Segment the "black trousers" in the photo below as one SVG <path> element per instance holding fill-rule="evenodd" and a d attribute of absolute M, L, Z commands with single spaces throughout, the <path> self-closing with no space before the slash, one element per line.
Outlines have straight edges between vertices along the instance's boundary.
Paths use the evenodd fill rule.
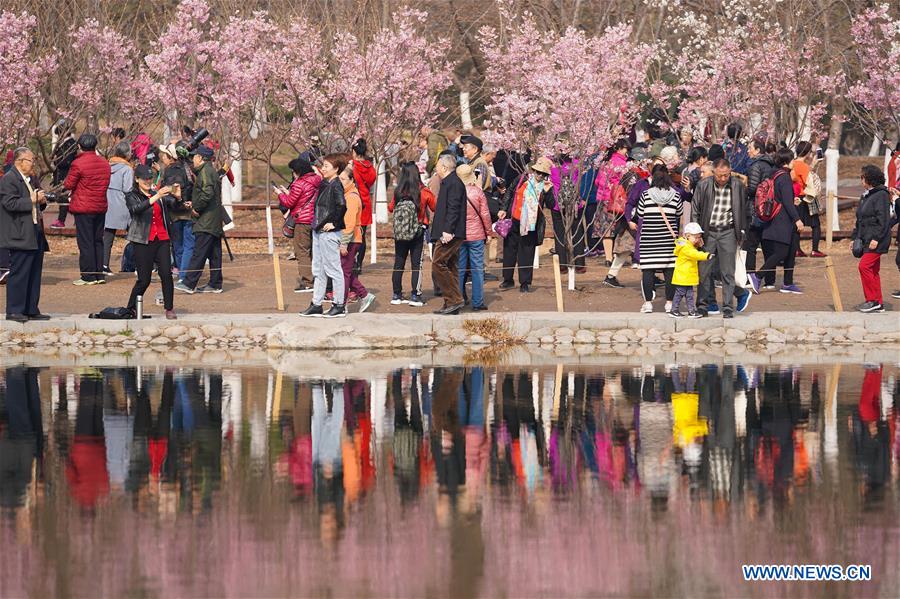
<path fill-rule="evenodd" d="M 775 269 L 779 264 L 783 264 L 784 276 L 784 284 L 789 285 L 793 284 L 793 275 L 795 261 L 796 247 L 794 243 L 786 244 L 771 240 L 763 240 L 762 245 L 765 258 L 765 262 L 762 266 L 760 275 L 766 285 L 774 285 L 775 281 Z M 794 237 L 799 240 L 799 236 L 795 234 Z"/>
<path fill-rule="evenodd" d="M 644 301 L 652 301 L 655 284 L 655 275 L 657 271 L 652 269 L 642 269 L 642 275 L 641 288 Z M 674 267 L 662 269 L 665 282 L 665 293 L 666 301 L 671 301 L 674 299 L 676 288 L 672 283 L 672 279 L 674 274 Z"/>
<path fill-rule="evenodd" d="M 104 280 L 103 274 L 105 214 L 75 214 L 76 238 L 79 251 L 79 263 L 82 279 L 86 281 Z"/>
<path fill-rule="evenodd" d="M 357 274 L 361 273 L 363 262 L 367 247 L 367 232 L 368 226 L 361 226 L 362 241 L 355 258 L 354 270 Z"/>
<path fill-rule="evenodd" d="M 756 257 L 757 249 L 760 247 L 762 230 L 751 226 L 746 231 L 740 248 L 747 252 L 745 265 L 747 273 L 756 272 Z"/>
<path fill-rule="evenodd" d="M 503 282 L 513 283 L 514 269 L 518 264 L 519 284 L 532 284 L 534 256 L 538 244 L 535 232 L 530 232 L 524 237 L 520 235 L 519 230 L 520 224 L 518 220 L 513 220 L 510 232 L 504 240 L 503 263 Z"/>
<path fill-rule="evenodd" d="M 806 201 L 802 201 L 798 209 L 800 213 L 801 219 L 805 225 L 811 227 L 812 245 L 812 251 L 819 251 L 819 248 L 821 240 L 821 218 L 819 214 L 814 215 L 810 214 L 810 205 Z"/>
<path fill-rule="evenodd" d="M 174 283 L 171 270 L 171 245 L 169 240 L 155 240 L 146 244 L 134 243 L 135 260 L 138 278 L 132 290 L 127 307 L 134 310 L 137 304 L 137 296 L 144 296 L 151 282 L 154 264 L 158 265 L 158 271 L 162 287 L 165 310 L 173 310 Z"/>
<path fill-rule="evenodd" d="M 4 248 L 0 248 L 0 272 L 8 271 L 10 267 L 10 251 Z"/>
<path fill-rule="evenodd" d="M 410 259 L 412 275 L 411 282 L 411 291 L 414 295 L 422 293 L 421 284 L 421 275 L 422 259 L 424 243 L 424 234 L 420 234 L 412 240 L 395 240 L 395 256 L 392 277 L 392 290 L 394 295 L 398 295 L 402 293 L 402 279 L 404 272 L 407 258 Z"/>
<path fill-rule="evenodd" d="M 36 315 L 40 313 L 39 307 L 44 250 L 10 250 L 10 270 L 7 284 L 6 315 L 15 314 Z"/>
<path fill-rule="evenodd" d="M 191 289 L 195 289 L 206 262 L 208 260 L 210 269 L 209 286 L 221 290 L 223 281 L 222 272 L 222 238 L 203 232 L 195 232 L 195 247 L 189 265 L 189 272 L 183 275 L 183 283 Z"/>
<path fill-rule="evenodd" d="M 560 264 L 564 266 L 570 265 L 566 241 L 566 228 L 561 212 L 551 210 L 555 242 L 555 250 L 560 260 Z M 574 263 L 577 267 L 581 267 L 585 266 L 585 244 L 586 242 L 583 215 L 584 217 L 584 209 L 579 211 L 575 224 L 575 229 L 573 235 L 574 252 L 576 256 Z"/>
<path fill-rule="evenodd" d="M 111 229 L 105 228 L 103 238 L 104 251 L 103 260 L 103 266 L 106 268 L 110 268 L 111 258 L 111 254 L 116 235 L 116 229 Z"/>

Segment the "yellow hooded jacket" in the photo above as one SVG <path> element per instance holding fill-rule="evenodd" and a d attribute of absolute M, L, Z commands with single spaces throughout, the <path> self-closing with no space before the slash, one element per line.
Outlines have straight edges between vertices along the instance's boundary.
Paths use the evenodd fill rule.
<path fill-rule="evenodd" d="M 697 286 L 699 283 L 699 275 L 698 262 L 708 260 L 710 254 L 697 249 L 691 242 L 681 236 L 676 240 L 674 252 L 676 259 L 676 264 L 672 280 L 672 285 L 683 286 Z"/>

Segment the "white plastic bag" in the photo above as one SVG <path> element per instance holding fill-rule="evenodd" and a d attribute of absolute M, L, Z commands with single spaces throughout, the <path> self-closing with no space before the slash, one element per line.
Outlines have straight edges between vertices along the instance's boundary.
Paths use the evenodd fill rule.
<path fill-rule="evenodd" d="M 734 275 L 735 279 L 735 286 L 746 289 L 750 287 L 748 276 L 746 270 L 746 258 L 747 252 L 744 250 L 740 249 L 736 252 L 735 273 Z"/>

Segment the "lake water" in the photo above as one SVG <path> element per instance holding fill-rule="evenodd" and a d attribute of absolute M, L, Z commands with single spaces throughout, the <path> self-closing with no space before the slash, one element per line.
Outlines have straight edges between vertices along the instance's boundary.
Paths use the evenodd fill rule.
<path fill-rule="evenodd" d="M 0 369 L 0 597 L 161 596 L 503 597 L 570 596 L 897 596 L 900 585 L 900 533 L 898 527 L 898 365 L 797 366 L 745 365 L 552 366 L 407 367 L 370 379 L 322 380 L 284 376 L 265 368 L 41 368 L 17 366 Z M 745 583 L 741 564 L 870 564 L 871 582 Z"/>

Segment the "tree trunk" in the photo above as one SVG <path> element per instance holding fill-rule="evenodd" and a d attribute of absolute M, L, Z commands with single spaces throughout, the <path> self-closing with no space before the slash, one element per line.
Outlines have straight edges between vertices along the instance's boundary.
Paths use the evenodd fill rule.
<path fill-rule="evenodd" d="M 874 157 L 880 155 L 881 145 L 881 141 L 876 132 L 876 136 L 873 139 L 868 155 L 870 157 Z"/>
<path fill-rule="evenodd" d="M 460 109 L 461 121 L 463 129 L 471 129 L 473 126 L 471 118 L 470 95 L 469 91 L 460 90 L 459 95 Z"/>

